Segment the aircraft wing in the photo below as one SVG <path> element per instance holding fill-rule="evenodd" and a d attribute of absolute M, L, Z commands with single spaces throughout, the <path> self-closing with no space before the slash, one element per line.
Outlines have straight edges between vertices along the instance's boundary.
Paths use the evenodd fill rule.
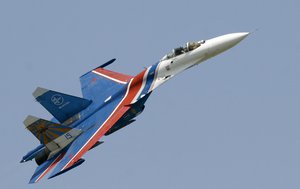
<path fill-rule="evenodd" d="M 75 138 L 79 136 L 82 132 L 80 129 L 77 129 L 67 126 L 56 123 L 32 116 L 28 116 L 24 121 L 24 123 L 26 127 L 40 142 L 40 143 L 45 145 L 48 151 L 49 149 L 50 153 L 50 157 L 59 152 L 64 148 L 70 144 Z"/>
<path fill-rule="evenodd" d="M 45 176 L 57 163 L 61 160 L 65 153 L 61 153 L 56 155 L 50 159 L 44 162 L 44 163 L 37 167 L 34 173 L 29 182 L 30 184 L 35 183 L 37 182 Z"/>
<path fill-rule="evenodd" d="M 110 64 L 116 60 L 114 58 L 103 65 L 96 68 L 86 73 L 80 77 L 81 88 L 83 96 L 86 99 L 93 100 L 94 104 L 98 104 L 103 102 L 104 101 L 111 95 L 112 91 L 117 91 L 127 85 L 129 81 L 133 78 L 132 76 L 112 71 L 103 68 L 108 64 Z"/>
<path fill-rule="evenodd" d="M 68 169 L 72 168 L 73 165 L 77 163 L 86 152 L 107 132 L 126 112 L 126 111 L 130 109 L 131 104 L 134 100 L 139 94 L 142 87 L 142 79 L 138 77 L 142 77 L 145 75 L 141 74 L 141 75 L 130 80 L 130 81 L 126 86 L 127 88 L 126 93 L 118 97 L 111 97 L 111 102 L 107 105 L 103 107 L 89 119 L 96 120 L 97 125 L 93 126 L 76 138 L 68 149 L 65 155 L 57 165 L 53 171 L 49 178 L 52 178 L 64 172 Z M 120 99 L 113 99 L 118 98 Z"/>

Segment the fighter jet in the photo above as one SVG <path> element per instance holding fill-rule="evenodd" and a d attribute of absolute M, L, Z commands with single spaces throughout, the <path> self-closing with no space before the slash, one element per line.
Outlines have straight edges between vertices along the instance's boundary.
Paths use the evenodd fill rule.
<path fill-rule="evenodd" d="M 81 88 L 83 97 L 78 97 L 39 87 L 33 93 L 34 98 L 55 117 L 50 121 L 32 116 L 28 116 L 24 121 L 25 127 L 39 140 L 40 145 L 26 154 L 22 159 L 21 163 L 35 159 L 36 164 L 38 165 L 29 183 L 36 183 L 47 174 L 50 170 L 54 168 L 49 178 L 52 178 L 68 171 L 80 165 L 84 162 L 83 155 L 95 147 L 103 143 L 100 139 L 104 136 L 110 135 L 118 130 L 127 126 L 135 121 L 135 117 L 142 113 L 145 107 L 145 103 L 151 94 L 153 90 L 183 71 L 192 67 L 229 49 L 237 44 L 250 34 L 248 32 L 232 33 L 207 40 L 203 40 L 192 42 L 188 42 L 185 46 L 174 48 L 172 52 L 166 55 L 155 64 L 145 69 L 135 76 L 126 75 L 105 69 L 105 67 L 116 61 L 113 59 L 94 69 L 86 73 L 80 77 Z"/>

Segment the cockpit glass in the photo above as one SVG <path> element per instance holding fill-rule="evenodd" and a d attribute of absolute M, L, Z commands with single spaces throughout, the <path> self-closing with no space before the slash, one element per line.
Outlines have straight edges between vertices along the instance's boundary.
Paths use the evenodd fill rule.
<path fill-rule="evenodd" d="M 161 60 L 161 61 L 169 59 L 177 56 L 188 52 L 193 50 L 197 48 L 206 42 L 203 40 L 200 41 L 196 42 L 187 42 L 185 46 L 183 47 L 174 48 L 171 53 L 165 55 Z"/>

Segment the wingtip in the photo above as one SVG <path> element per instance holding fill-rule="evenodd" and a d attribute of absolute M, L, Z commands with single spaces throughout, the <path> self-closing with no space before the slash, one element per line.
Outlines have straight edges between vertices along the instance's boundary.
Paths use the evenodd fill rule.
<path fill-rule="evenodd" d="M 28 183 L 29 184 L 35 184 L 37 182 L 33 181 L 30 180 Z"/>
<path fill-rule="evenodd" d="M 99 68 L 103 68 L 113 63 L 116 59 L 117 58 L 114 58 L 110 60 L 98 67 L 95 69 Z"/>
<path fill-rule="evenodd" d="M 79 160 L 74 163 L 74 164 L 70 166 L 66 166 L 58 171 L 56 170 L 54 170 L 48 178 L 49 179 L 51 179 L 55 177 L 65 173 L 76 167 L 80 165 L 84 162 L 85 162 L 85 159 L 81 158 Z"/>
<path fill-rule="evenodd" d="M 38 87 L 37 87 L 33 93 L 33 95 L 36 99 L 37 98 L 45 93 L 49 91 L 49 90 L 44 88 Z"/>
<path fill-rule="evenodd" d="M 96 69 L 101 68 L 103 68 L 113 63 L 116 59 L 117 58 L 114 58 L 105 63 L 95 68 L 90 71 L 89 71 L 84 74 L 80 76 L 80 80 L 81 79 L 89 73 Z"/>
<path fill-rule="evenodd" d="M 38 182 L 39 181 L 39 177 L 38 179 L 34 174 L 30 180 L 29 180 L 28 184 L 34 184 Z"/>

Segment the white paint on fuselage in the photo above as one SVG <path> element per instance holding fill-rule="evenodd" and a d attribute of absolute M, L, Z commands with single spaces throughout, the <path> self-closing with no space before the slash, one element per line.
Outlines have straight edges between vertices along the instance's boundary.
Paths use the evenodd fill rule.
<path fill-rule="evenodd" d="M 171 78 L 185 70 L 195 65 L 200 63 L 204 60 L 207 59 L 208 49 L 206 44 L 207 43 L 203 44 L 199 47 L 189 52 L 176 56 L 176 57 L 161 61 L 159 64 L 157 69 L 158 69 L 157 73 L 152 89 L 153 90 L 170 79 Z"/>
<path fill-rule="evenodd" d="M 193 50 L 188 52 L 166 60 L 163 60 L 159 63 L 158 68 L 154 82 L 150 90 L 151 91 L 155 89 L 159 86 L 167 81 L 171 78 L 185 70 L 204 61 L 217 55 L 231 48 L 237 44 L 246 37 L 250 33 L 244 32 L 242 33 L 234 33 L 221 36 L 207 40 L 197 48 Z"/>

